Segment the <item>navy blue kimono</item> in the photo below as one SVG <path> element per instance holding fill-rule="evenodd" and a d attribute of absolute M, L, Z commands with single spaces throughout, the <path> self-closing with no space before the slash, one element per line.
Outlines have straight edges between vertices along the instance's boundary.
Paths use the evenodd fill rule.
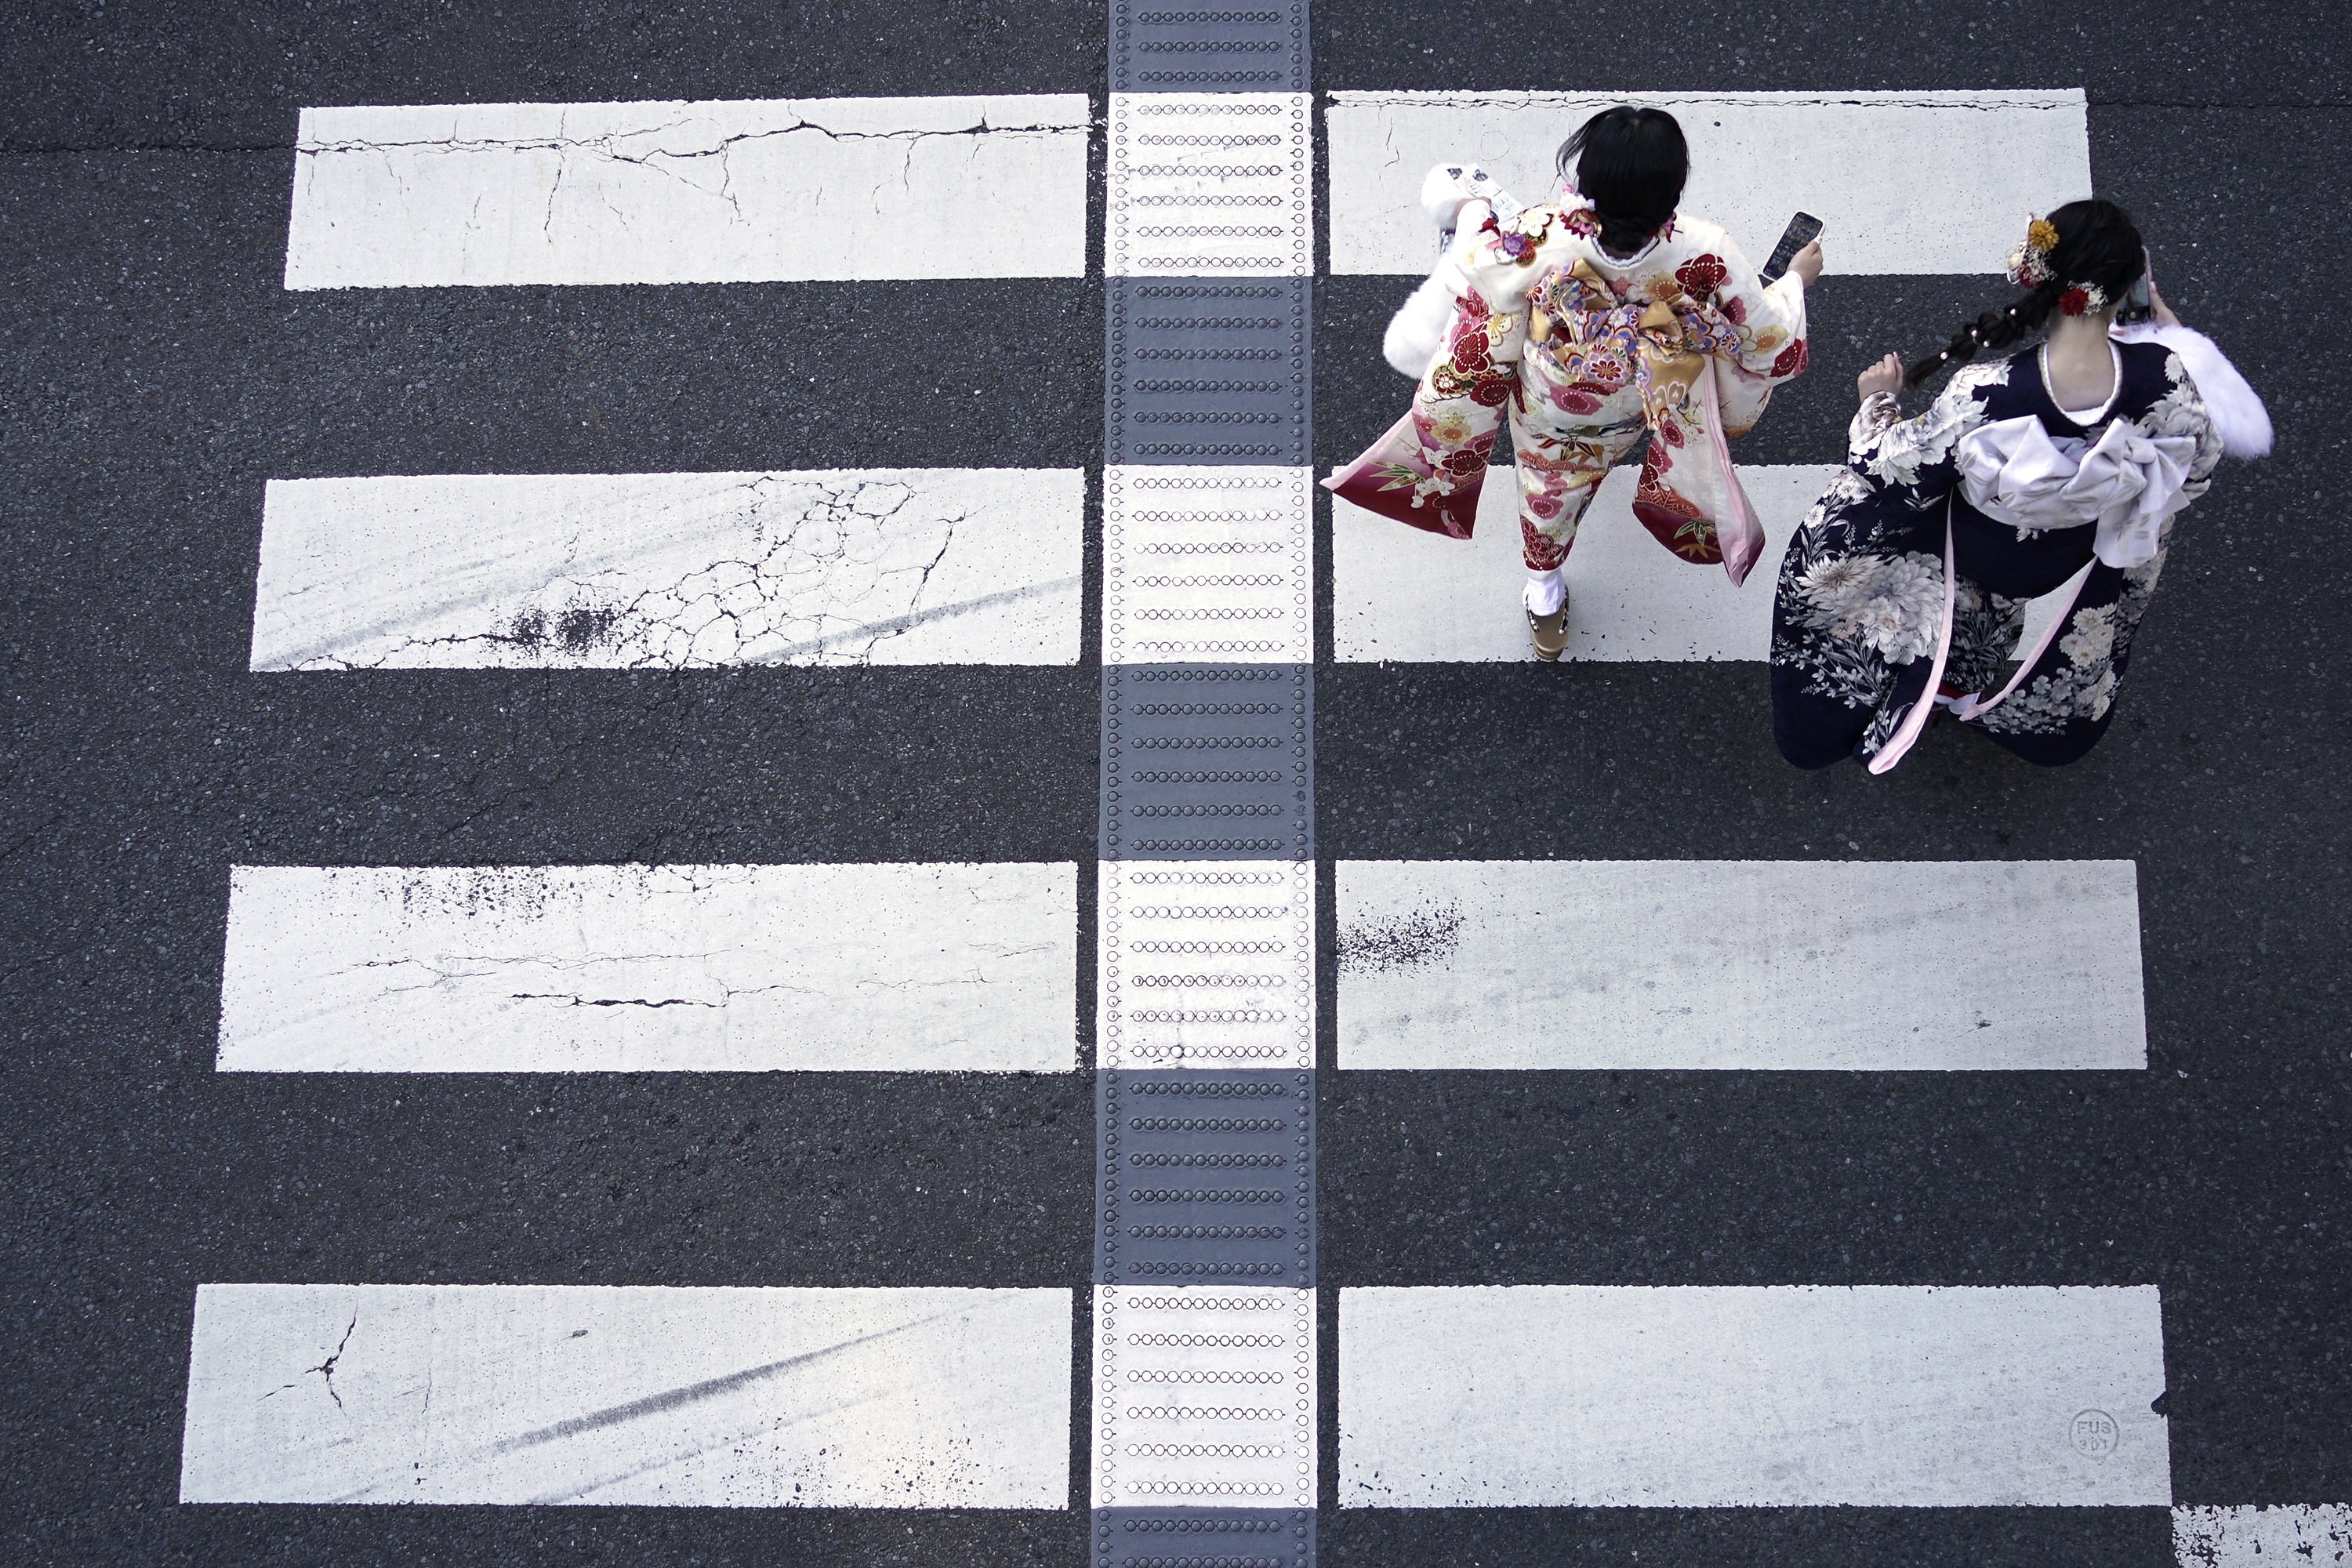
<path fill-rule="evenodd" d="M 2002 666 L 2017 657 L 2026 602 L 2061 587 L 2088 563 L 2092 567 L 2063 626 L 2008 700 L 1970 721 L 1998 743 L 2031 762 L 2052 766 L 2080 759 L 2106 730 L 2134 636 L 2155 590 L 2175 520 L 2168 514 L 2156 532 L 2153 555 L 2121 567 L 2095 558 L 2094 514 L 2040 517 L 2042 526 L 2016 526 L 1980 510 L 1962 449 L 1972 435 L 2006 421 L 2032 417 L 2060 452 L 2081 454 L 2118 421 L 2131 422 L 2124 436 L 2188 438 L 2167 444 L 2175 452 L 2194 452 L 2169 499 L 2182 507 L 2206 490 L 2222 445 L 2179 356 L 2158 342 L 2116 342 L 2116 386 L 2107 406 L 2076 424 L 2051 398 L 2039 349 L 1959 370 L 1926 413 L 1906 421 L 1886 395 L 1866 401 L 1851 426 L 1849 462 L 1790 540 L 1777 583 L 1770 660 L 1776 742 L 1791 763 L 1815 769 L 1848 756 L 1868 763 L 1923 700 L 1942 627 L 1947 520 L 1957 562 L 1951 639 L 1942 682 L 1949 691 L 1993 693 L 2003 682 Z"/>

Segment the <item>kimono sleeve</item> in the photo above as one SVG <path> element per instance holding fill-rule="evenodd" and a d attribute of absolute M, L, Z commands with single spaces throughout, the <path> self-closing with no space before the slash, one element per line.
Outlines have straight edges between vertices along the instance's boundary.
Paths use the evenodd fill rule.
<path fill-rule="evenodd" d="M 1447 329 L 1444 347 L 1425 370 L 1407 414 L 1360 456 L 1326 482 L 1326 488 L 1354 504 L 1410 525 L 1463 539 L 1470 538 L 1491 449 L 1517 380 L 1517 362 L 1526 331 L 1525 310 L 1498 311 L 1490 305 L 1472 268 L 1466 275 Z"/>
<path fill-rule="evenodd" d="M 2062 676 L 2097 699 L 2098 715 L 2104 716 L 2106 698 L 2121 674 L 2131 644 L 2149 605 L 2167 558 L 2179 513 L 2207 492 L 2224 451 L 2224 441 L 2180 355 L 2175 352 L 2164 367 L 2169 390 L 2150 407 L 2143 421 L 2155 436 L 2192 437 L 2198 444 L 2178 498 L 2178 509 L 2159 525 L 2153 557 L 2121 571 L 2119 587 L 2112 608 L 2077 610 L 2071 638 L 2061 640 L 2060 654 L 2075 665 L 2089 664 L 2088 669 L 2062 672 Z M 2112 642 L 2102 640 L 2111 627 Z"/>
<path fill-rule="evenodd" d="M 1926 412 L 1911 419 L 1902 419 L 1895 396 L 1881 393 L 1865 401 L 1850 424 L 1849 467 L 1875 490 L 1920 510 L 1943 500 L 1957 483 L 1957 451 L 1961 438 L 1988 421 L 1986 396 L 1990 388 L 2006 381 L 2008 364 L 2000 363 L 1987 366 L 1969 366 L 1958 372 Z"/>
<path fill-rule="evenodd" d="M 1733 361 L 1744 374 L 1776 384 L 1801 374 L 1808 363 L 1806 302 L 1802 281 L 1788 273 L 1768 285 L 1762 282 L 1738 247 L 1726 236 L 1712 240 L 1708 256 L 1685 267 L 1687 271 L 1712 258 L 1722 274 L 1714 289 L 1714 303 L 1739 331 L 1740 348 Z M 1688 289 L 1692 280 L 1681 279 Z"/>
<path fill-rule="evenodd" d="M 2201 332 L 2177 323 L 2167 326 L 2145 322 L 2114 328 L 2112 337 L 2122 342 L 2158 342 L 2174 352 L 2186 376 L 2192 381 L 2226 455 L 2244 460 L 2269 456 L 2274 440 L 2272 422 L 2260 396 L 2213 341 Z"/>
<path fill-rule="evenodd" d="M 2223 436 L 2206 402 L 2203 388 L 2193 378 L 2180 353 L 2168 354 L 2165 365 L 2168 391 L 2151 405 L 2144 420 L 2152 435 L 2162 437 L 2189 437 L 2198 443 L 2180 492 L 2182 506 L 2202 496 L 2210 487 L 2211 478 L 2227 448 Z"/>

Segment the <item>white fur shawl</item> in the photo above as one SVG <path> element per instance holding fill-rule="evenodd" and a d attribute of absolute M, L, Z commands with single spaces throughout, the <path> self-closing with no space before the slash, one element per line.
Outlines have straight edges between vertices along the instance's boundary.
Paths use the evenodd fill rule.
<path fill-rule="evenodd" d="M 2184 326 L 2168 327 L 2141 322 L 2115 328 L 2111 336 L 2126 342 L 2157 342 L 2178 353 L 2229 456 L 2243 459 L 2265 458 L 2273 451 L 2273 426 L 2262 400 L 2217 345 L 2204 334 Z"/>

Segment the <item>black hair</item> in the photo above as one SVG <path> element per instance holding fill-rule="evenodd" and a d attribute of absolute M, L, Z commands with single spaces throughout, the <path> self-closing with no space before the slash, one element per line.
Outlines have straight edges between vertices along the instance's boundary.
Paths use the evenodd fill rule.
<path fill-rule="evenodd" d="M 1905 374 L 1905 385 L 1916 386 L 1941 371 L 1966 363 L 1981 352 L 2006 348 L 2043 327 L 2067 289 L 2081 285 L 2095 286 L 2109 302 L 2120 301 L 2146 268 L 2143 241 L 2127 211 L 2110 202 L 2089 198 L 2060 206 L 2047 216 L 2058 236 L 2058 243 L 2042 258 L 2051 276 L 2008 305 L 1987 310 L 1957 331 L 1944 350 L 1909 365 Z"/>
<path fill-rule="evenodd" d="M 1592 116 L 1559 147 L 1557 161 L 1558 174 L 1567 178 L 1573 164 L 1575 185 L 1599 217 L 1602 248 L 1617 255 L 1628 255 L 1640 248 L 1674 215 L 1690 170 L 1687 146 L 1676 120 L 1664 110 L 1619 105 Z"/>

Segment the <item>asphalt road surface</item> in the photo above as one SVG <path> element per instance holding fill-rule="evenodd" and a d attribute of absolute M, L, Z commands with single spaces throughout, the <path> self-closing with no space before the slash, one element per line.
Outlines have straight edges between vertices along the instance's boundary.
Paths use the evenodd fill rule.
<path fill-rule="evenodd" d="M 0 1384 L 5 1542 L 24 1563 L 711 1563 L 1072 1565 L 1090 1557 L 1108 19 L 1103 6 L 19 4 L 0 22 L 0 508 L 5 508 L 7 1353 Z M 2042 773 L 1949 726 L 1884 778 L 1780 762 L 1752 658 L 1553 665 L 1345 658 L 1333 632 L 1358 587 L 1338 581 L 1324 497 L 1314 516 L 1314 1455 L 1318 1553 L 1334 1563 L 2049 1564 L 2252 1562 L 2294 1530 L 2319 1563 L 2352 1562 L 2351 1051 L 2344 786 L 2352 754 L 2336 638 L 2352 633 L 2336 511 L 2352 375 L 2327 352 L 2350 233 L 2346 30 L 2319 5 L 2060 13 L 1990 4 L 1468 9 L 1318 1 L 1307 27 L 1315 91 L 1312 442 L 1318 472 L 1348 460 L 1402 411 L 1381 328 L 1410 279 L 1342 272 L 1327 226 L 1334 93 L 1858 94 L 2079 92 L 2098 192 L 2135 213 L 2168 296 L 2267 400 L 2277 451 L 2226 467 L 2182 524 L 2118 718 L 2084 763 Z M 1448 1043 L 1412 1066 L 1350 1067 L 1360 862 L 1726 862 L 1813 887 L 1810 868 L 2097 862 L 2126 878 L 2123 913 L 1939 914 L 1914 895 L 1893 962 L 2007 996 L 2034 956 L 2132 975 L 2145 1057 L 1971 1070 L 1965 1061 L 1824 1067 L 1795 1048 L 1814 1037 L 1727 1024 L 1729 1057 L 1477 1065 L 1493 1042 L 1548 1031 L 1456 1018 Z M 297 147 L 303 110 L 348 106 L 992 97 L 1023 101 L 934 161 L 920 128 L 822 137 L 824 146 L 760 163 L 739 143 L 725 191 L 668 152 L 644 160 L 693 191 L 610 221 L 546 198 L 549 244 L 563 221 L 578 279 L 442 276 L 429 229 L 304 227 Z M 590 658 L 612 623 L 578 601 L 455 631 L 429 581 L 478 542 L 480 502 L 394 482 L 436 476 L 733 476 L 808 470 L 1059 470 L 1031 544 L 975 544 L 963 491 L 866 491 L 759 504 L 799 518 L 774 580 L 727 609 L 741 654 Z M 640 1342 L 682 1359 L 670 1383 L 748 1401 L 732 1451 L 797 1441 L 743 1379 L 800 1355 L 790 1291 L 963 1292 L 871 1298 L 878 1321 L 946 1322 L 923 1372 L 877 1360 L 858 1398 L 897 1401 L 969 1435 L 959 1469 L 892 1470 L 881 1426 L 725 1472 L 614 1480 L 665 1393 L 645 1393 L 623 1352 L 564 1363 L 499 1335 L 624 1336 L 635 1288 L 699 1288 L 709 1315 L 662 1317 Z M 1607 1384 L 1609 1342 L 1507 1333 L 1449 1346 L 1480 1370 L 1479 1399 L 1428 1423 L 1476 1439 L 1484 1503 L 1369 1468 L 1416 1449 L 1377 1424 L 1414 1367 L 1349 1359 L 1356 1318 L 1433 1287 L 1573 1287 L 1630 1313 L 1622 1344 L 1672 1327 L 1711 1287 L 1761 1304 L 1683 1404 L 1570 1422 L 1511 1389 Z M 1856 370 L 1892 347 L 1918 353 L 1999 294 L 2024 211 L 1987 223 L 1980 267 L 1840 271 L 1839 231 L 1811 298 L 1812 362 L 1738 458 L 1765 468 L 1836 462 Z M 2053 1500 L 1969 1447 L 1970 1401 L 2009 1397 L 1951 1373 L 1906 1372 L 1948 1343 L 1906 1318 L 1855 1373 L 1833 1352 L 1881 1331 L 1790 1326 L 1815 1301 L 1980 1302 L 1994 1359 L 2121 1368 L 2137 1404 L 2061 1413 L 2081 1495 Z M 383 899 L 417 914 L 437 868 L 515 878 L 508 955 L 421 1015 L 326 956 L 336 915 Z M 825 254 L 765 275 L 670 279 L 646 223 L 844 168 L 887 226 L 846 268 Z M 610 1058 L 571 1059 L 568 1027 L 481 1012 L 479 999 L 613 959 L 621 921 L 685 1001 L 642 1016 Z M 1574 989 L 1559 978 L 1611 943 L 1643 952 L 1607 904 L 1506 905 L 1504 976 L 1478 994 Z M 374 576 L 306 579 L 298 534 L 312 496 L 271 481 L 369 479 L 383 554 Z M 747 980 L 678 957 L 745 910 L 821 946 L 807 970 Z M 557 888 L 536 868 L 803 868 L 731 892 Z M 1897 1435 L 1865 1475 L 1789 1475 L 1773 1420 Z M 433 132 L 449 144 L 403 162 L 405 131 L 357 155 L 383 185 L 503 179 L 495 158 L 441 174 L 467 139 L 517 131 Z M 736 1071 L 754 993 L 808 996 L 801 1056 Z M 542 576 L 635 567 L 581 542 L 598 508 L 520 532 Z M 1061 955 L 961 1024 L 971 944 Z M 504 1457 L 596 1429 L 600 1491 L 565 1474 L 543 1487 Z M 990 606 L 935 627 L 894 584 L 954 567 Z M 398 282 L 289 287 L 291 252 L 414 265 Z M 459 1298 L 347 1287 L 541 1287 L 465 1341 Z M 944 1016 L 862 1012 L 948 951 Z M 1748 933 L 1757 964 L 1819 962 L 1820 934 L 1798 918 Z M 899 659 L 827 641 L 811 606 L 896 633 Z M 383 868 L 392 880 L 237 883 L 232 868 Z M 928 567 L 875 567 L 855 542 L 904 524 Z M 1900 1010 L 1884 972 L 1846 974 L 1847 1016 Z M 929 892 L 877 903 L 862 871 L 929 867 Z M 2150 1314 L 2080 1340 L 2066 1301 Z M 897 196 L 857 138 L 895 135 Z M 679 530 L 741 520 L 698 491 Z M 287 658 L 262 658 L 257 628 L 284 626 Z"/>

